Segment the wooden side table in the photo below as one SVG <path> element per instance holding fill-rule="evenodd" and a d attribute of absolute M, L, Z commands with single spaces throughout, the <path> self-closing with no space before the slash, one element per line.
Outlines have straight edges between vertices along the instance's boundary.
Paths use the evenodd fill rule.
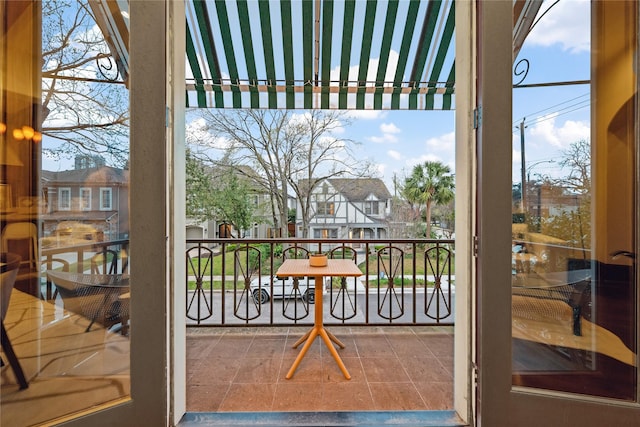
<path fill-rule="evenodd" d="M 318 267 L 309 266 L 309 259 L 287 259 L 278 270 L 276 275 L 280 277 L 314 277 L 315 281 L 315 303 L 314 324 L 313 328 L 309 331 L 294 344 L 292 348 L 297 348 L 300 344 L 305 342 L 302 348 L 286 376 L 287 380 L 291 378 L 313 342 L 317 336 L 321 337 L 346 379 L 351 379 L 350 375 L 332 343 L 332 341 L 342 348 L 346 348 L 339 340 L 323 327 L 323 278 L 333 276 L 343 277 L 341 276 L 357 277 L 363 274 L 352 260 L 344 259 L 329 259 L 326 266 Z"/>

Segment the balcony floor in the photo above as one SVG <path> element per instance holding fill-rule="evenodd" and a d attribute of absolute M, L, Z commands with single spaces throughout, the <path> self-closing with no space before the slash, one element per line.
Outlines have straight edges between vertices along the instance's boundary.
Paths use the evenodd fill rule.
<path fill-rule="evenodd" d="M 301 347 L 293 349 L 292 344 L 305 333 L 309 327 L 298 326 L 274 328 L 255 327 L 249 328 L 189 328 L 187 334 L 187 412 L 263 412 L 392 411 L 449 410 L 453 408 L 453 327 L 435 326 L 410 327 L 396 326 L 334 326 L 328 328 L 347 348 L 337 350 L 351 376 L 351 381 L 345 378 L 323 342 L 317 338 L 290 380 L 285 377 Z"/>

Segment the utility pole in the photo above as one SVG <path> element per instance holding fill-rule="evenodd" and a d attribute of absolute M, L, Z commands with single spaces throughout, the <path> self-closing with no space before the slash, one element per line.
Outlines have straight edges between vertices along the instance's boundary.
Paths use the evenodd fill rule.
<path fill-rule="evenodd" d="M 526 126 L 524 125 L 525 121 L 524 116 L 519 126 L 520 130 L 521 154 L 521 207 L 521 212 L 525 213 L 526 203 L 526 177 L 525 154 L 525 141 L 524 130 Z"/>

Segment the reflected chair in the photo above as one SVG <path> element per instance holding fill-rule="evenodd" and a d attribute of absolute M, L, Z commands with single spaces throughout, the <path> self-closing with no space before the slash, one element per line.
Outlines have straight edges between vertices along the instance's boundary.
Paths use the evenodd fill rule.
<path fill-rule="evenodd" d="M 2 231 L 1 246 L 1 251 L 7 253 L 13 253 L 19 255 L 22 259 L 15 283 L 15 288 L 41 298 L 38 249 L 37 230 L 35 223 L 29 222 L 13 222 L 6 225 Z"/>
<path fill-rule="evenodd" d="M 107 329 L 117 325 L 122 325 L 128 318 L 128 299 L 120 297 L 129 292 L 129 276 L 125 274 L 95 274 L 73 273 L 48 270 L 47 274 L 48 280 L 55 284 L 58 292 L 62 299 L 65 309 L 91 320 L 85 331 L 89 332 L 94 323 L 100 324 Z"/>
<path fill-rule="evenodd" d="M 11 295 L 21 262 L 21 258 L 18 254 L 2 253 L 0 256 L 0 298 L 0 315 L 1 323 L 0 338 L 1 344 L 10 365 L 19 383 L 20 389 L 24 389 L 28 388 L 28 383 L 18 359 L 14 351 L 6 330 L 4 325 L 4 321 L 8 308 Z M 3 366 L 5 364 L 0 360 Z"/>

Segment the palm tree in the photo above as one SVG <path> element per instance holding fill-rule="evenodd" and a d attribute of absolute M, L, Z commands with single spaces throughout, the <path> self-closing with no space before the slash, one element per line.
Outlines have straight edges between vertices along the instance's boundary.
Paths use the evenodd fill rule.
<path fill-rule="evenodd" d="M 426 237 L 431 239 L 431 214 L 433 205 L 443 205 L 452 201 L 455 195 L 454 191 L 455 187 L 454 178 L 453 174 L 448 166 L 438 161 L 427 161 L 422 164 L 415 165 L 409 178 L 406 178 L 402 190 L 402 194 L 410 204 L 417 206 L 419 211 L 422 204 L 425 208 Z"/>

